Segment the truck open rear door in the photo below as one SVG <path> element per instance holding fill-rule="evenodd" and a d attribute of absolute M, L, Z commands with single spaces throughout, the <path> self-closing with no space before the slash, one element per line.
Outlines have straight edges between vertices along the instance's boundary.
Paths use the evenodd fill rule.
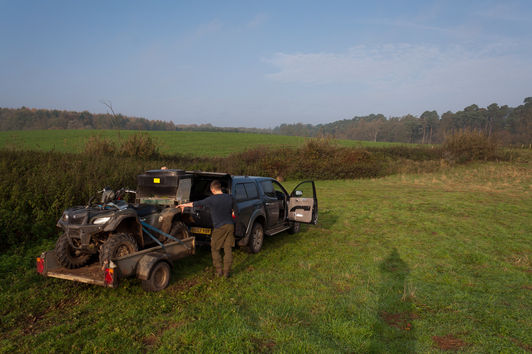
<path fill-rule="evenodd" d="M 288 218 L 289 220 L 301 223 L 316 224 L 318 219 L 318 206 L 315 186 L 314 181 L 304 181 L 296 186 L 290 195 L 290 198 L 288 202 L 288 211 L 289 209 Z"/>

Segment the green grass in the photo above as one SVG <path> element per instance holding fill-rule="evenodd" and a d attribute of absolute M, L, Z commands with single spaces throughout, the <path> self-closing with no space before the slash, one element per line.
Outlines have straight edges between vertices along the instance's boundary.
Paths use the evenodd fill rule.
<path fill-rule="evenodd" d="M 148 131 L 147 133 L 154 137 L 161 145 L 161 152 L 167 154 L 179 153 L 196 156 L 227 156 L 232 153 L 244 151 L 254 147 L 266 145 L 279 146 L 301 146 L 307 138 L 290 136 L 244 133 L 177 131 Z M 0 131 L 0 148 L 7 148 L 19 150 L 35 150 L 67 152 L 81 152 L 88 138 L 95 135 L 116 140 L 125 138 L 138 132 L 125 130 L 120 131 L 110 130 L 28 130 L 24 131 Z M 343 146 L 384 146 L 399 145 L 392 143 L 378 143 L 349 140 L 334 140 Z"/>
<path fill-rule="evenodd" d="M 296 352 L 439 352 L 442 347 L 469 352 L 523 352 L 532 348 L 532 170 L 530 165 L 489 163 L 449 169 L 439 173 L 395 176 L 371 180 L 317 181 L 321 220 L 317 226 L 307 226 L 297 235 L 281 234 L 267 239 L 262 251 L 255 255 L 235 251 L 234 275 L 228 282 L 212 278 L 209 250 L 199 250 L 197 255 L 176 263 L 170 287 L 159 293 L 144 293 L 137 280 L 126 280 L 115 290 L 38 276 L 34 269 L 34 258 L 43 250 L 53 248 L 53 241 L 45 240 L 27 249 L 14 249 L 0 256 L 0 352 L 27 351 L 140 352 L 144 351 L 219 352 L 265 351 Z M 296 183 L 290 182 L 285 184 L 290 190 Z"/>

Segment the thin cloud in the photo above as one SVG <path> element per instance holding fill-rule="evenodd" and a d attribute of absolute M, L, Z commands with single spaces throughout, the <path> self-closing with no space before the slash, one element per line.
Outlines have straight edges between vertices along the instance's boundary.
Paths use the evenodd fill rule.
<path fill-rule="evenodd" d="M 441 48 L 434 46 L 403 44 L 391 44 L 374 46 L 359 46 L 351 48 L 344 53 L 277 53 L 265 60 L 278 70 L 265 76 L 270 80 L 284 83 L 321 84 L 349 83 L 376 89 L 388 87 L 401 87 L 415 83 L 422 84 L 438 81 L 445 85 L 452 85 L 453 82 L 470 79 L 477 79 L 483 76 L 493 76 L 493 73 L 504 71 L 510 78 L 513 73 L 520 72 L 523 77 L 532 78 L 532 71 L 528 64 L 500 49 L 506 44 L 494 45 L 481 51 L 471 50 L 462 46 L 454 46 L 446 48 Z"/>
<path fill-rule="evenodd" d="M 270 16 L 264 13 L 260 13 L 255 16 L 248 22 L 247 21 L 246 27 L 250 28 L 254 28 L 259 27 L 266 23 L 268 21 L 269 17 Z"/>
<path fill-rule="evenodd" d="M 510 2 L 505 3 L 498 3 L 491 6 L 481 7 L 475 14 L 480 17 L 485 18 L 489 20 L 498 20 L 514 22 L 519 21 L 528 22 L 532 22 L 532 19 L 525 15 L 526 11 L 521 10 L 519 4 Z"/>

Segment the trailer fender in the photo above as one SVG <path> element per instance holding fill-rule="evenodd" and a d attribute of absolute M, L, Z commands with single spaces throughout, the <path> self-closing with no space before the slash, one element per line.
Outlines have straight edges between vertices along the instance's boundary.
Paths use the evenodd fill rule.
<path fill-rule="evenodd" d="M 155 264 L 156 264 L 160 261 L 165 261 L 172 267 L 172 263 L 167 254 L 159 253 L 150 253 L 152 254 L 147 254 L 142 257 L 139 261 L 137 268 L 137 278 L 143 280 L 149 279 L 152 270 Z"/>

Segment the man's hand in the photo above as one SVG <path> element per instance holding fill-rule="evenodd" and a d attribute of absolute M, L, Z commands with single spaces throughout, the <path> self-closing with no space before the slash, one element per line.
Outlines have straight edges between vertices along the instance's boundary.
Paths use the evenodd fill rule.
<path fill-rule="evenodd" d="M 193 207 L 193 203 L 191 202 L 183 204 L 181 204 L 177 205 L 176 208 L 180 208 L 181 212 L 183 212 L 184 208 L 189 207 Z"/>

